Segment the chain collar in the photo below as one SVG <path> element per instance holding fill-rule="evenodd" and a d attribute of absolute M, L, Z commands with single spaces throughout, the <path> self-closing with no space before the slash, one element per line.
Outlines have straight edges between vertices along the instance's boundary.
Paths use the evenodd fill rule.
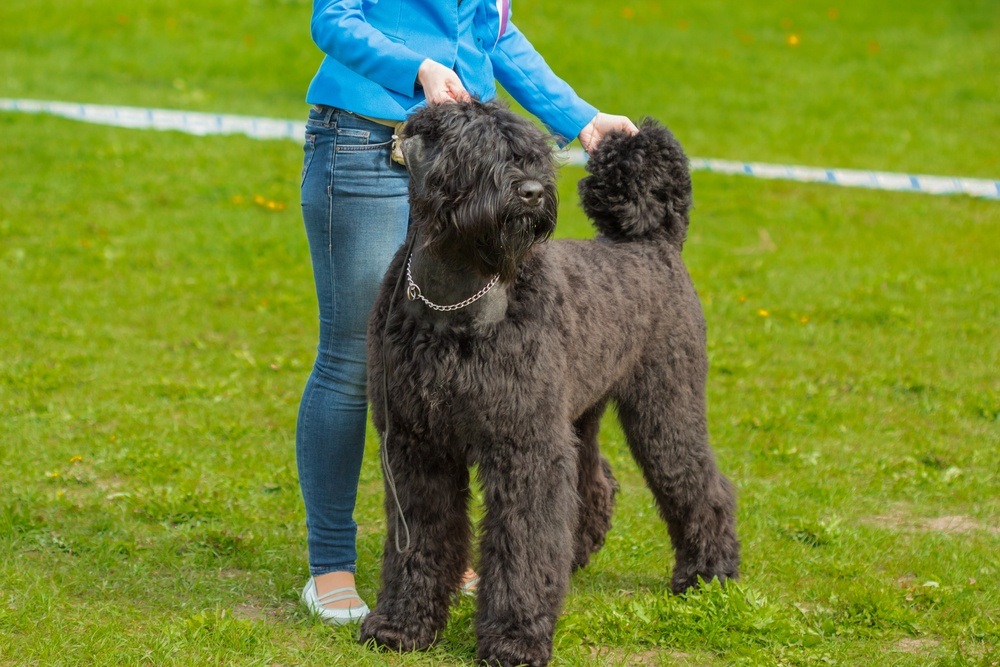
<path fill-rule="evenodd" d="M 485 296 L 495 285 L 499 279 L 499 274 L 494 275 L 487 285 L 474 295 L 458 303 L 446 306 L 441 306 L 432 302 L 422 295 L 421 291 L 418 285 L 413 281 L 410 269 L 412 258 L 412 254 L 408 257 L 406 268 L 407 288 L 406 293 L 409 300 L 414 300 L 418 299 L 424 302 L 426 306 L 434 310 L 442 312 L 449 312 L 458 310 L 468 306 Z"/>

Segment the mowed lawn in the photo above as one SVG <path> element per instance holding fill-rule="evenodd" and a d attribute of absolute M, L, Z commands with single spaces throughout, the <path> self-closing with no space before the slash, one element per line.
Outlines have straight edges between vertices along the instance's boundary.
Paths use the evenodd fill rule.
<path fill-rule="evenodd" d="M 294 418 L 316 345 L 315 295 L 297 201 L 302 150 L 292 142 L 193 136 L 92 126 L 52 117 L 0 114 L 0 665 L 463 665 L 475 658 L 474 599 L 460 599 L 437 647 L 416 655 L 377 654 L 356 643 L 356 629 L 331 629 L 306 616 L 296 601 L 307 574 L 304 520 L 294 459 Z M 556 634 L 555 665 L 998 665 L 1000 652 L 1000 203 L 991 200 L 880 192 L 695 173 L 695 209 L 685 256 L 709 320 L 709 423 L 720 466 L 738 488 L 744 576 L 738 585 L 669 595 L 670 542 L 612 415 L 606 419 L 602 442 L 622 487 L 608 544 L 573 581 Z M 670 125 L 692 156 L 1000 179 L 1000 15 L 994 0 L 899 4 L 830 1 L 566 3 L 516 0 L 515 21 L 583 96 L 608 112 L 655 116 Z M 320 58 L 307 35 L 311 3 L 292 0 L 115 3 L 8 0 L 0 11 L 0 96 L 305 118 L 304 90 Z M 370 432 L 357 517 L 360 528 L 359 589 L 373 603 L 385 529 L 376 440 Z M 582 168 L 562 169 L 560 236 L 590 235 L 575 194 Z"/>

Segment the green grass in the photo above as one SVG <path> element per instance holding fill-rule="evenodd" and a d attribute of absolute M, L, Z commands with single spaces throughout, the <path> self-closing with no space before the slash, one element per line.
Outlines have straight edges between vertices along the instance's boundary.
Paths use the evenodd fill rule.
<path fill-rule="evenodd" d="M 473 600 L 461 600 L 437 648 L 418 655 L 377 655 L 356 644 L 352 629 L 332 630 L 306 617 L 295 600 L 306 575 L 304 526 L 294 462 L 294 419 L 317 336 L 314 297 L 298 206 L 299 148 L 291 143 L 146 132 L 82 125 L 49 116 L 0 116 L 0 665 L 469 665 L 475 653 Z M 997 665 L 1000 661 L 1000 321 L 1000 208 L 996 202 L 769 182 L 697 173 L 696 206 L 685 256 L 704 303 L 709 326 L 711 434 L 721 466 L 738 488 L 744 579 L 726 590 L 713 586 L 680 598 L 666 593 L 670 544 L 613 419 L 604 424 L 603 442 L 623 487 L 608 545 L 574 581 L 556 634 L 556 665 Z M 559 71 L 604 110 L 658 116 L 670 124 L 693 155 L 997 178 L 1000 131 L 994 100 L 1000 69 L 1000 19 L 992 2 L 915 3 L 902 10 L 880 4 L 780 2 L 616 5 L 518 0 L 518 23 Z M 317 61 L 307 33 L 308 2 L 149 2 L 125 9 L 106 0 L 76 3 L 16 0 L 5 5 L 0 23 L 0 96 L 304 117 L 303 93 Z M 384 526 L 375 439 L 370 436 L 358 511 L 361 592 L 374 600 Z M 574 195 L 581 169 L 563 169 L 561 236 L 590 234 Z"/>

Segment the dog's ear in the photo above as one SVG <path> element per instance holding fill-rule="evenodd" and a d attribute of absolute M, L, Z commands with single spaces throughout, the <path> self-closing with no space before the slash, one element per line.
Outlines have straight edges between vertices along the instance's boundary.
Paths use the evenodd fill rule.
<path fill-rule="evenodd" d="M 427 169 L 427 153 L 424 139 L 419 135 L 407 136 L 401 139 L 401 149 L 403 154 L 405 166 L 409 172 L 412 182 L 418 191 L 422 190 Z"/>

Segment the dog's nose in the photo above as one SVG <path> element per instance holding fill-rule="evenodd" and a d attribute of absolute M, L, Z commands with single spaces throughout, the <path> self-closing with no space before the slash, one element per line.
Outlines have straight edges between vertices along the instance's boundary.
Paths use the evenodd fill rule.
<path fill-rule="evenodd" d="M 544 188 L 540 182 L 533 180 L 523 182 L 519 185 L 518 190 L 519 197 L 527 204 L 531 206 L 537 206 L 541 200 L 544 193 Z"/>

